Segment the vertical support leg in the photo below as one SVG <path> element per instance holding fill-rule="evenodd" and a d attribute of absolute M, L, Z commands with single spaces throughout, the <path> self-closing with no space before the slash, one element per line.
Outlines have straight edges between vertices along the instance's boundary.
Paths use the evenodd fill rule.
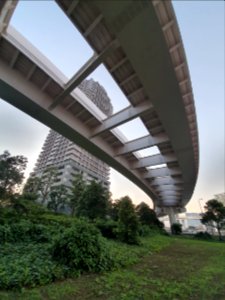
<path fill-rule="evenodd" d="M 170 223 L 170 227 L 172 227 L 172 224 L 177 223 L 176 216 L 174 212 L 174 210 L 171 206 L 168 210 L 169 219 Z M 171 228 L 171 233 L 173 233 L 172 230 Z"/>

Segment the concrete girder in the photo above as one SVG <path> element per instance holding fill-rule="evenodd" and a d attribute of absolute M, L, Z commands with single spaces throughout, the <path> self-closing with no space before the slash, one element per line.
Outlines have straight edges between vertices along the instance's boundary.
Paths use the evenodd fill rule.
<path fill-rule="evenodd" d="M 167 155 L 155 154 L 157 155 L 153 155 L 149 156 L 139 159 L 139 161 L 133 164 L 132 168 L 134 169 L 138 168 L 154 166 L 162 164 L 165 164 L 169 162 L 176 162 L 177 160 L 176 156 L 173 154 L 165 154 Z"/>
<path fill-rule="evenodd" d="M 173 190 L 167 190 L 163 191 L 159 191 L 158 193 L 160 198 L 161 197 L 174 196 L 181 196 L 182 192 L 181 191 Z"/>
<path fill-rule="evenodd" d="M 150 147 L 158 145 L 164 142 L 168 142 L 169 140 L 168 136 L 165 134 L 159 134 L 155 136 L 154 137 L 150 135 L 149 135 L 133 140 L 124 144 L 118 151 L 116 155 L 118 156 L 133 152 Z"/>
<path fill-rule="evenodd" d="M 156 186 L 155 185 L 154 190 L 159 193 L 159 192 L 166 191 L 183 191 L 184 189 L 184 187 L 180 185 L 170 184 L 166 184 L 168 185 Z"/>
<path fill-rule="evenodd" d="M 160 178 L 156 178 L 152 181 L 151 185 L 152 183 L 152 186 L 159 185 L 176 184 L 179 183 L 183 183 L 183 180 L 178 178 L 166 177 L 158 177 Z"/>
<path fill-rule="evenodd" d="M 0 58 L 0 97 L 8 102 L 31 116 L 64 136 L 77 144 L 98 158 L 104 161 L 135 183 L 153 199 L 157 199 L 155 193 L 145 179 L 141 178 L 138 170 L 131 170 L 129 161 L 122 157 L 114 158 L 115 151 L 105 140 L 100 137 L 96 137 L 95 141 L 90 141 L 89 137 L 90 135 L 90 129 L 85 124 L 64 108 L 61 106 L 56 107 L 56 109 L 51 112 L 47 109 L 53 99 L 48 94 L 44 93 L 37 87 L 26 79 L 26 77 L 17 70 L 12 69 L 8 66 Z"/>
<path fill-rule="evenodd" d="M 127 59 L 129 58 L 125 57 L 122 59 L 111 68 L 110 69 L 110 70 L 108 71 L 113 72 L 122 65 L 129 60 Z"/>
<path fill-rule="evenodd" d="M 73 10 L 75 9 L 79 2 L 79 0 L 74 0 L 72 1 L 71 2 L 71 3 L 67 10 L 67 14 L 69 15 L 72 14 Z"/>
<path fill-rule="evenodd" d="M 181 174 L 181 172 L 179 168 L 174 168 L 162 167 L 164 168 L 160 168 L 149 170 L 148 170 L 147 174 L 144 175 L 144 178 L 148 178 L 161 177 L 173 175 L 177 175 Z"/>
<path fill-rule="evenodd" d="M 104 17 L 100 14 L 91 24 L 86 30 L 83 35 L 85 36 L 83 37 L 87 37 L 95 28 L 102 20 L 103 18 Z"/>
<path fill-rule="evenodd" d="M 7 28 L 14 11 L 18 2 L 18 0 L 3 0 L 0 7 L 1 7 L 0 12 L 0 35 L 4 33 L 5 32 Z"/>
<path fill-rule="evenodd" d="M 52 110 L 53 109 L 63 101 L 67 95 L 71 93 L 82 81 L 96 69 L 111 52 L 112 51 L 119 47 L 119 43 L 117 40 L 113 40 L 106 48 L 106 49 L 99 54 L 94 54 L 80 69 L 65 85 L 64 90 L 54 99 L 53 103 L 49 106 L 48 110 Z"/>
<path fill-rule="evenodd" d="M 19 56 L 20 52 L 18 49 L 14 54 L 14 55 L 10 63 L 10 68 L 13 68 Z"/>
<path fill-rule="evenodd" d="M 134 107 L 130 106 L 109 117 L 103 121 L 103 123 L 95 128 L 94 127 L 93 133 L 91 136 L 91 138 L 101 134 L 106 131 L 114 128 L 133 119 L 151 109 L 153 109 L 153 107 L 150 101 L 146 101 Z"/>

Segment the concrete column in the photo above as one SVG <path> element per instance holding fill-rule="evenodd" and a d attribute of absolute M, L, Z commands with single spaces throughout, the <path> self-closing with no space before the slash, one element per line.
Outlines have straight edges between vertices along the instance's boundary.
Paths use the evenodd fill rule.
<path fill-rule="evenodd" d="M 171 228 L 172 224 L 177 223 L 176 216 L 173 208 L 171 207 L 169 208 L 168 209 L 169 220 L 170 222 L 170 226 Z"/>

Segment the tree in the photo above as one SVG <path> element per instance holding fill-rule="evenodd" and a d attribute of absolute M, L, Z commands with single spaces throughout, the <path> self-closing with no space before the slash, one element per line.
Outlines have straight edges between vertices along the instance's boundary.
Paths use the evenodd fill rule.
<path fill-rule="evenodd" d="M 137 244 L 139 243 L 138 239 L 138 235 L 139 225 L 137 216 L 135 212 L 134 206 L 132 203 L 131 199 L 127 196 L 120 198 L 119 211 L 119 217 L 118 232 L 120 240 L 129 244 Z"/>
<path fill-rule="evenodd" d="M 119 211 L 120 201 L 119 199 L 115 200 L 111 200 L 110 198 L 109 203 L 109 209 L 108 211 L 110 218 L 114 220 L 114 221 L 118 221 L 119 217 Z"/>
<path fill-rule="evenodd" d="M 42 198 L 41 201 L 43 203 L 45 203 L 50 193 L 52 187 L 57 178 L 57 172 L 56 168 L 52 167 L 48 167 L 44 172 L 40 180 L 39 190 Z"/>
<path fill-rule="evenodd" d="M 222 240 L 221 231 L 225 224 L 225 209 L 224 205 L 220 202 L 214 199 L 207 201 L 205 208 L 206 212 L 202 214 L 202 218 L 201 222 L 204 224 L 207 224 L 211 226 L 216 227 L 219 236 L 219 240 Z"/>
<path fill-rule="evenodd" d="M 77 215 L 79 216 L 83 216 L 93 220 L 93 219 L 100 218 L 105 218 L 107 213 L 108 208 L 109 198 L 108 191 L 99 183 L 95 181 L 93 181 L 88 185 L 87 185 L 82 195 L 81 201 L 78 202 L 77 209 Z"/>
<path fill-rule="evenodd" d="M 23 171 L 25 170 L 27 163 L 27 158 L 21 155 L 13 156 L 11 156 L 9 152 L 5 151 L 1 156 L 0 154 L 0 196 L 4 198 L 11 195 L 15 192 L 16 188 L 18 188 L 22 182 L 24 178 L 24 175 Z"/>
<path fill-rule="evenodd" d="M 156 227 L 163 228 L 163 223 L 159 221 L 154 210 L 151 209 L 146 203 L 142 202 L 136 207 L 136 210 L 139 220 L 142 225 L 146 225 L 152 227 L 150 226 Z"/>
<path fill-rule="evenodd" d="M 73 182 L 73 185 L 71 189 L 71 195 L 69 198 L 69 202 L 68 204 L 71 210 L 71 215 L 74 216 L 75 214 L 79 203 L 81 203 L 84 191 L 86 187 L 85 181 L 84 181 L 82 176 L 81 174 L 77 174 Z"/>
<path fill-rule="evenodd" d="M 51 188 L 50 195 L 50 200 L 47 205 L 48 208 L 51 209 L 55 212 L 57 212 L 61 207 L 61 209 L 65 208 L 66 202 L 67 204 L 68 194 L 68 188 L 64 185 L 57 185 L 59 186 L 54 186 Z"/>
<path fill-rule="evenodd" d="M 23 189 L 23 197 L 30 200 L 36 200 L 38 197 L 38 192 L 40 189 L 41 183 L 41 179 L 38 177 L 29 177 Z"/>

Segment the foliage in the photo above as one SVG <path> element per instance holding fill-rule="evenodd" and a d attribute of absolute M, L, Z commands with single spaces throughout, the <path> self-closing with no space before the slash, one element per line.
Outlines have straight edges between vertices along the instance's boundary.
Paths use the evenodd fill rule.
<path fill-rule="evenodd" d="M 82 196 L 81 201 L 78 202 L 77 209 L 77 215 L 82 217 L 86 217 L 92 220 L 98 218 L 105 218 L 107 213 L 109 200 L 108 201 L 109 196 L 107 191 L 105 190 L 101 184 L 94 181 L 93 181 L 88 185 L 87 185 L 85 190 L 84 191 Z"/>
<path fill-rule="evenodd" d="M 119 217 L 119 212 L 120 200 L 118 199 L 116 200 L 112 200 L 114 201 L 110 200 L 109 203 L 109 208 L 108 212 L 110 217 L 115 221 L 118 221 Z"/>
<path fill-rule="evenodd" d="M 147 225 L 143 225 L 139 226 L 139 235 L 143 237 L 151 236 L 152 232 L 152 229 Z"/>
<path fill-rule="evenodd" d="M 68 203 L 71 210 L 71 215 L 74 216 L 78 206 L 82 201 L 84 192 L 86 187 L 86 184 L 81 174 L 77 174 L 75 177 L 71 190 L 71 195 L 69 198 L 69 203 Z"/>
<path fill-rule="evenodd" d="M 11 243 L 26 241 L 47 242 L 50 238 L 48 229 L 46 226 L 39 224 L 34 224 L 31 222 L 27 220 L 21 220 L 20 222 L 16 223 L 1 225 L 0 226 L 0 244 L 8 242 Z"/>
<path fill-rule="evenodd" d="M 118 223 L 112 220 L 108 220 L 98 219 L 95 222 L 95 226 L 99 229 L 101 233 L 104 237 L 112 239 L 116 239 L 117 233 L 117 231 Z"/>
<path fill-rule="evenodd" d="M 29 200 L 33 200 L 33 201 L 37 199 L 38 197 L 38 191 L 40 190 L 41 180 L 39 177 L 29 177 L 24 187 L 23 192 L 23 197 Z"/>
<path fill-rule="evenodd" d="M 135 211 L 134 206 L 132 203 L 131 199 L 127 196 L 120 198 L 119 212 L 118 231 L 118 236 L 120 240 L 129 244 L 139 244 L 138 233 L 139 225 L 137 217 Z"/>
<path fill-rule="evenodd" d="M 49 283 L 56 279 L 60 279 L 64 278 L 64 273 L 66 273 L 66 268 L 58 265 L 52 260 L 48 250 L 48 246 L 35 244 L 23 244 L 7 244 L 0 248 L 0 289 L 7 289 L 20 288 L 24 286 L 28 286 L 33 287 L 37 285 L 41 285 Z"/>
<path fill-rule="evenodd" d="M 206 212 L 203 214 L 202 215 L 202 220 L 201 220 L 203 224 L 207 224 L 211 226 L 216 227 L 217 230 L 219 235 L 219 239 L 222 240 L 221 231 L 221 230 L 225 225 L 225 209 L 224 205 L 220 202 L 214 199 L 207 201 L 205 208 Z M 214 224 L 215 222 L 215 226 Z"/>
<path fill-rule="evenodd" d="M 0 197 L 4 198 L 13 193 L 18 186 L 22 183 L 24 176 L 23 172 L 25 169 L 27 164 L 27 160 L 28 159 L 23 156 L 19 155 L 15 156 L 11 156 L 9 152 L 5 151 L 4 153 L 0 155 Z"/>
<path fill-rule="evenodd" d="M 67 229 L 61 234 L 56 237 L 53 244 L 52 249 L 52 256 L 54 260 L 73 269 L 81 271 L 96 271 L 94 272 L 110 269 L 113 263 L 113 261 L 110 256 L 108 249 L 104 240 L 99 233 L 95 226 L 87 223 L 87 222 L 80 220 L 72 227 Z"/>
<path fill-rule="evenodd" d="M 41 195 L 41 202 L 44 203 L 46 202 L 48 198 L 51 191 L 51 189 L 53 185 L 56 180 L 57 176 L 57 170 L 53 167 L 49 167 L 44 171 L 40 180 L 39 191 Z"/>
<path fill-rule="evenodd" d="M 146 225 L 152 227 L 154 227 L 163 228 L 164 224 L 158 220 L 158 219 L 154 210 L 150 209 L 150 208 L 146 203 L 142 202 L 136 207 L 137 216 L 138 214 L 139 221 L 142 225 Z"/>
<path fill-rule="evenodd" d="M 68 192 L 68 188 L 64 185 L 58 185 L 52 187 L 50 193 L 50 200 L 47 205 L 47 207 L 55 212 L 58 212 L 60 208 L 61 209 L 64 209 L 67 202 L 67 199 L 69 195 Z"/>
<path fill-rule="evenodd" d="M 202 231 L 197 233 L 196 233 L 194 237 L 198 239 L 207 240 L 211 240 L 212 238 L 211 234 L 207 233 L 209 232 L 204 232 Z"/>
<path fill-rule="evenodd" d="M 224 299 L 225 291 L 225 262 L 224 258 L 225 254 L 225 248 L 223 244 L 206 242 L 180 238 L 180 239 L 158 235 L 154 237 L 142 239 L 142 246 L 132 246 L 111 240 L 108 242 L 115 251 L 113 256 L 125 263 L 113 271 L 101 274 L 83 275 L 78 278 L 59 281 L 43 286 L 30 289 L 25 288 L 20 291 L 4 291 L 0 292 L 0 299 L 4 300 L 8 299 L 25 300 L 48 300 L 52 299 L 56 300 L 67 299 L 86 300 L 90 299 L 133 300 L 141 299 L 168 300 L 178 299 L 182 300 L 199 299 L 204 299 L 211 300 L 216 299 L 220 300 Z M 176 263 L 173 262 L 176 257 Z"/>
<path fill-rule="evenodd" d="M 173 223 L 171 226 L 171 228 L 172 234 L 176 235 L 180 235 L 182 232 L 182 225 L 179 223 Z"/>

